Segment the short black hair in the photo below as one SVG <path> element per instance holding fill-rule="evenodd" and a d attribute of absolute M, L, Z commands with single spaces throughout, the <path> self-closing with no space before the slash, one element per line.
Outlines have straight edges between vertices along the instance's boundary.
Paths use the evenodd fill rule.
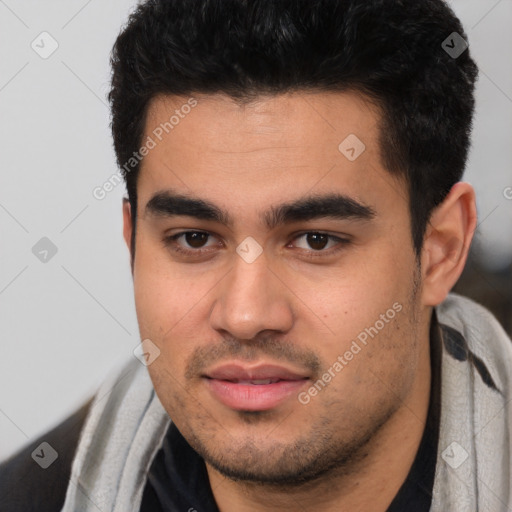
<path fill-rule="evenodd" d="M 303 91 L 358 91 L 378 106 L 382 114 L 379 142 L 383 164 L 390 173 L 405 179 L 409 193 L 413 246 L 419 256 L 428 221 L 434 208 L 441 203 L 453 185 L 462 178 L 468 153 L 474 105 L 474 87 L 478 72 L 468 50 L 453 52 L 465 48 L 466 37 L 460 22 L 448 5 L 441 0 L 148 0 L 135 9 L 115 42 L 111 55 L 112 85 L 109 95 L 112 115 L 112 131 L 117 160 L 125 179 L 133 218 L 132 257 L 134 253 L 138 163 L 127 172 L 126 163 L 141 145 L 149 102 L 158 95 L 227 94 L 236 101 L 249 102 L 261 95 Z"/>

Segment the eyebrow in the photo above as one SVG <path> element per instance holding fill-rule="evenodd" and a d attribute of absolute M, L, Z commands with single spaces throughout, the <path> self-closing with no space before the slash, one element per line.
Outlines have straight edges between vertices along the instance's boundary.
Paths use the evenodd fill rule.
<path fill-rule="evenodd" d="M 262 214 L 262 220 L 269 230 L 281 225 L 324 218 L 329 218 L 339 220 L 370 220 L 376 216 L 375 210 L 371 207 L 342 194 L 331 193 L 324 195 L 315 195 L 274 206 Z M 146 205 L 145 212 L 153 216 L 164 217 L 186 216 L 198 219 L 216 222 L 232 228 L 234 223 L 233 217 L 228 213 L 209 201 L 176 193 L 168 190 L 154 194 Z"/>

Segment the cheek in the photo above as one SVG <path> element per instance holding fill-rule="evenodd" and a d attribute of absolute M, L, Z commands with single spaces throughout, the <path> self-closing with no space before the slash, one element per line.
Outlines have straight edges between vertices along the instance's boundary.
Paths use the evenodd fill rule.
<path fill-rule="evenodd" d="M 198 272 L 190 268 L 184 273 L 183 265 L 173 264 L 165 251 L 154 242 L 145 240 L 141 237 L 137 247 L 133 278 L 136 309 L 141 328 L 150 335 L 161 338 L 173 330 L 184 320 L 191 316 L 197 315 L 198 307 L 210 288 L 214 285 L 216 274 L 209 272 Z"/>
<path fill-rule="evenodd" d="M 343 407 L 362 406 L 371 410 L 377 409 L 384 404 L 391 404 L 397 401 L 405 400 L 413 385 L 418 369 L 418 350 L 414 326 L 409 321 L 409 313 L 405 307 L 397 313 L 395 309 L 388 310 L 384 309 L 384 321 L 378 315 L 375 320 L 370 314 L 367 320 L 359 320 L 352 328 L 354 335 L 338 339 L 337 351 L 333 346 L 329 356 L 325 355 L 324 359 L 330 360 L 332 365 L 337 361 L 342 369 L 338 373 L 334 367 L 335 377 L 332 381 L 332 387 L 329 392 L 331 397 L 335 397 L 343 403 Z"/>
<path fill-rule="evenodd" d="M 417 349 L 415 345 L 416 335 L 411 300 L 412 292 L 413 268 L 388 264 L 387 258 L 366 264 L 354 265 L 351 272 L 333 278 L 326 289 L 321 286 L 314 293 L 310 290 L 307 296 L 310 304 L 316 304 L 318 314 L 329 328 L 329 333 L 317 340 L 315 348 L 320 358 L 331 367 L 341 355 L 343 370 L 335 375 L 345 375 L 337 380 L 340 386 L 352 386 L 360 392 L 366 390 L 378 391 L 383 382 L 391 383 L 399 375 L 404 385 L 412 379 L 417 366 Z"/>
<path fill-rule="evenodd" d="M 306 304 L 316 311 L 335 336 L 342 338 L 353 338 L 361 332 L 379 322 L 378 327 L 383 320 L 386 324 L 397 323 L 395 319 L 398 315 L 398 309 L 403 309 L 410 299 L 412 280 L 411 270 L 403 271 L 398 269 L 397 265 L 384 265 L 380 262 L 374 264 L 370 263 L 354 265 L 349 270 L 334 274 L 328 279 L 318 280 L 316 286 L 304 286 L 302 293 L 306 298 Z M 385 319 L 380 319 L 383 314 Z"/>
<path fill-rule="evenodd" d="M 135 303 L 141 339 L 149 339 L 157 345 L 162 355 L 148 367 L 153 379 L 167 388 L 167 392 L 180 385 L 175 380 L 182 382 L 185 365 L 193 350 L 198 344 L 206 342 L 209 338 L 207 318 L 209 310 L 208 293 L 219 280 L 219 273 L 211 271 L 199 272 L 188 267 L 186 273 L 180 265 L 172 264 L 162 249 L 147 244 L 141 239 L 137 249 L 134 270 L 134 289 Z"/>

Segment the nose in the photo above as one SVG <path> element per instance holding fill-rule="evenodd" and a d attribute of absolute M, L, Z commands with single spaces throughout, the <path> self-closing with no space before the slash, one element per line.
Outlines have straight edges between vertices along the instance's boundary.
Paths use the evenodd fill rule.
<path fill-rule="evenodd" d="M 215 290 L 216 294 L 213 307 L 210 311 L 210 322 L 213 329 L 241 340 L 251 340 L 264 331 L 271 331 L 283 333 L 288 332 L 293 324 L 294 316 L 291 302 L 294 295 L 283 280 L 277 277 L 277 272 L 272 269 L 264 252 L 253 263 L 248 263 L 237 255 L 234 258 L 234 266 Z"/>

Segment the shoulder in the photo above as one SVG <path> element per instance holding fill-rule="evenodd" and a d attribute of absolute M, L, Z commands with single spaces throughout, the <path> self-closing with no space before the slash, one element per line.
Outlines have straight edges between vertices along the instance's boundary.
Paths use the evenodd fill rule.
<path fill-rule="evenodd" d="M 0 511 L 5 512 L 57 512 L 63 507 L 73 459 L 78 442 L 79 436 L 91 404 L 91 399 L 78 410 L 56 427 L 28 445 L 10 458 L 0 464 Z"/>

